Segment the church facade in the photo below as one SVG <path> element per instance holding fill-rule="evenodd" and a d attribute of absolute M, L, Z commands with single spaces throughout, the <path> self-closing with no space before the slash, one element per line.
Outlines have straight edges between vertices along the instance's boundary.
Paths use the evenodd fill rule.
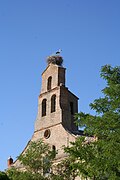
<path fill-rule="evenodd" d="M 66 86 L 65 81 L 66 79 L 65 74 L 66 70 L 62 65 L 62 57 L 58 55 L 48 57 L 48 63 L 46 69 L 43 71 L 42 76 L 42 80 L 41 91 L 38 98 L 38 110 L 37 117 L 35 122 L 35 126 L 34 133 L 30 141 L 35 141 L 41 139 L 46 143 L 48 143 L 50 147 L 58 152 L 56 157 L 56 161 L 58 162 L 65 158 L 65 155 L 62 147 L 65 146 L 69 146 L 71 142 L 75 141 L 76 137 L 82 133 L 78 130 L 78 129 L 75 123 L 74 114 L 78 112 L 78 97 L 76 96 L 71 92 L 69 90 Z M 17 159 L 13 164 L 13 166 L 19 167 L 19 163 Z"/>

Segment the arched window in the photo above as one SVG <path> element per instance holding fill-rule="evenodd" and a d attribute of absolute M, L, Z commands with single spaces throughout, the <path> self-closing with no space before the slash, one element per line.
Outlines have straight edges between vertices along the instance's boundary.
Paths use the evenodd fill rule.
<path fill-rule="evenodd" d="M 53 95 L 51 98 L 51 113 L 56 111 L 56 95 Z"/>
<path fill-rule="evenodd" d="M 46 116 L 46 101 L 48 100 L 44 99 L 43 98 L 42 105 L 42 116 Z"/>
<path fill-rule="evenodd" d="M 52 77 L 51 76 L 48 78 L 47 85 L 47 90 L 50 90 L 51 88 L 52 81 Z"/>
<path fill-rule="evenodd" d="M 52 147 L 53 156 L 55 159 L 56 153 L 56 148 L 54 144 Z"/>
<path fill-rule="evenodd" d="M 53 152 L 54 151 L 56 151 L 56 148 L 54 144 L 52 147 Z"/>

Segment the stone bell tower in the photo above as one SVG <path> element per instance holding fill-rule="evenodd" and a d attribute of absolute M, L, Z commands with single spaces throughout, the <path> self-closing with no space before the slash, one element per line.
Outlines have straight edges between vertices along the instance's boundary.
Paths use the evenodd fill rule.
<path fill-rule="evenodd" d="M 42 76 L 42 83 L 41 90 L 40 94 L 38 98 L 38 112 L 37 117 L 35 123 L 35 129 L 34 134 L 32 138 L 32 140 L 36 140 L 41 138 L 53 148 L 57 150 L 58 151 L 57 158 L 59 159 L 65 156 L 64 155 L 62 148 L 63 145 L 68 146 L 70 142 L 75 140 L 76 136 L 79 132 L 74 119 L 74 114 L 78 112 L 78 99 L 74 94 L 69 91 L 65 84 L 65 72 L 66 70 L 62 65 L 63 60 L 61 56 L 57 55 L 54 56 L 49 56 L 47 60 L 48 61 L 47 68 L 43 71 Z"/>
<path fill-rule="evenodd" d="M 55 55 L 53 56 L 49 56 L 47 59 L 47 66 L 45 70 L 43 71 L 42 76 L 42 80 L 41 91 L 38 98 L 38 110 L 37 117 L 35 122 L 35 126 L 34 133 L 30 141 L 35 141 L 41 139 L 46 143 L 48 143 L 53 150 L 57 150 L 58 152 L 57 156 L 56 157 L 56 161 L 61 161 L 61 159 L 65 157 L 64 151 L 62 147 L 64 146 L 62 145 L 69 146 L 70 142 L 75 141 L 76 137 L 76 135 L 80 134 L 74 120 L 74 114 L 78 112 L 78 99 L 73 93 L 69 91 L 65 84 L 65 73 L 66 69 L 62 66 L 63 60 L 63 58 L 59 55 Z M 19 167 L 20 165 L 18 160 L 15 161 L 13 165 Z M 24 152 L 27 147 L 22 151 Z"/>
<path fill-rule="evenodd" d="M 72 93 L 71 93 L 65 85 L 65 74 L 66 68 L 62 67 L 62 63 L 58 63 L 57 62 L 58 59 L 58 62 L 63 58 L 60 56 L 52 56 L 47 59 L 52 58 L 56 61 L 51 61 L 48 65 L 44 72 L 42 74 L 42 85 L 40 94 L 38 100 L 38 113 L 37 118 L 35 124 L 35 132 L 48 127 L 54 126 L 60 124 L 66 129 L 72 132 L 76 131 L 77 127 L 74 122 L 74 114 L 78 112 L 78 98 Z"/>

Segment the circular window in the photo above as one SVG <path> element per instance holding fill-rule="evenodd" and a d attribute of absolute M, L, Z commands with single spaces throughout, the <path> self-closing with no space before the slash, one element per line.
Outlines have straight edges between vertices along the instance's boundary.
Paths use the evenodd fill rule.
<path fill-rule="evenodd" d="M 47 140 L 50 136 L 50 130 L 48 128 L 46 131 L 45 129 L 44 136 Z"/>

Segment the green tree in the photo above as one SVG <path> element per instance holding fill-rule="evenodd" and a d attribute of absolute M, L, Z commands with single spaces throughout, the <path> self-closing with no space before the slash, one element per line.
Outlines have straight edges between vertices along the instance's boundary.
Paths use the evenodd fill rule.
<path fill-rule="evenodd" d="M 51 179 L 54 180 L 74 180 L 77 175 L 76 171 L 73 170 L 70 165 L 72 161 L 72 159 L 68 157 L 66 158 L 60 162 L 56 165 L 57 164 L 53 165 L 54 172 L 55 173 L 51 174 Z"/>
<path fill-rule="evenodd" d="M 0 170 L 0 180 L 9 180 L 9 179 L 6 173 L 5 172 L 1 172 Z"/>
<path fill-rule="evenodd" d="M 49 172 L 52 164 L 53 158 L 54 160 L 55 152 L 49 149 L 51 148 L 41 140 L 40 140 L 36 142 L 30 142 L 30 143 L 24 153 L 21 154 L 18 158 L 21 164 L 24 169 L 23 168 L 21 172 L 19 169 L 14 168 L 10 168 L 7 172 L 8 175 L 11 180 L 45 180 L 49 179 L 50 174 Z"/>
<path fill-rule="evenodd" d="M 73 142 L 71 147 L 65 148 L 65 151 L 68 153 L 69 157 L 73 159 L 73 161 L 70 165 L 72 169 L 79 173 L 82 177 L 97 180 L 116 180 L 120 179 L 120 67 L 111 67 L 110 65 L 106 65 L 101 68 L 101 77 L 107 81 L 106 87 L 102 91 L 104 96 L 100 98 L 95 100 L 94 102 L 90 104 L 91 109 L 95 110 L 96 114 L 94 115 L 88 114 L 81 112 L 75 116 L 80 127 L 85 127 L 84 132 L 84 136 L 80 137 L 74 142 Z"/>

